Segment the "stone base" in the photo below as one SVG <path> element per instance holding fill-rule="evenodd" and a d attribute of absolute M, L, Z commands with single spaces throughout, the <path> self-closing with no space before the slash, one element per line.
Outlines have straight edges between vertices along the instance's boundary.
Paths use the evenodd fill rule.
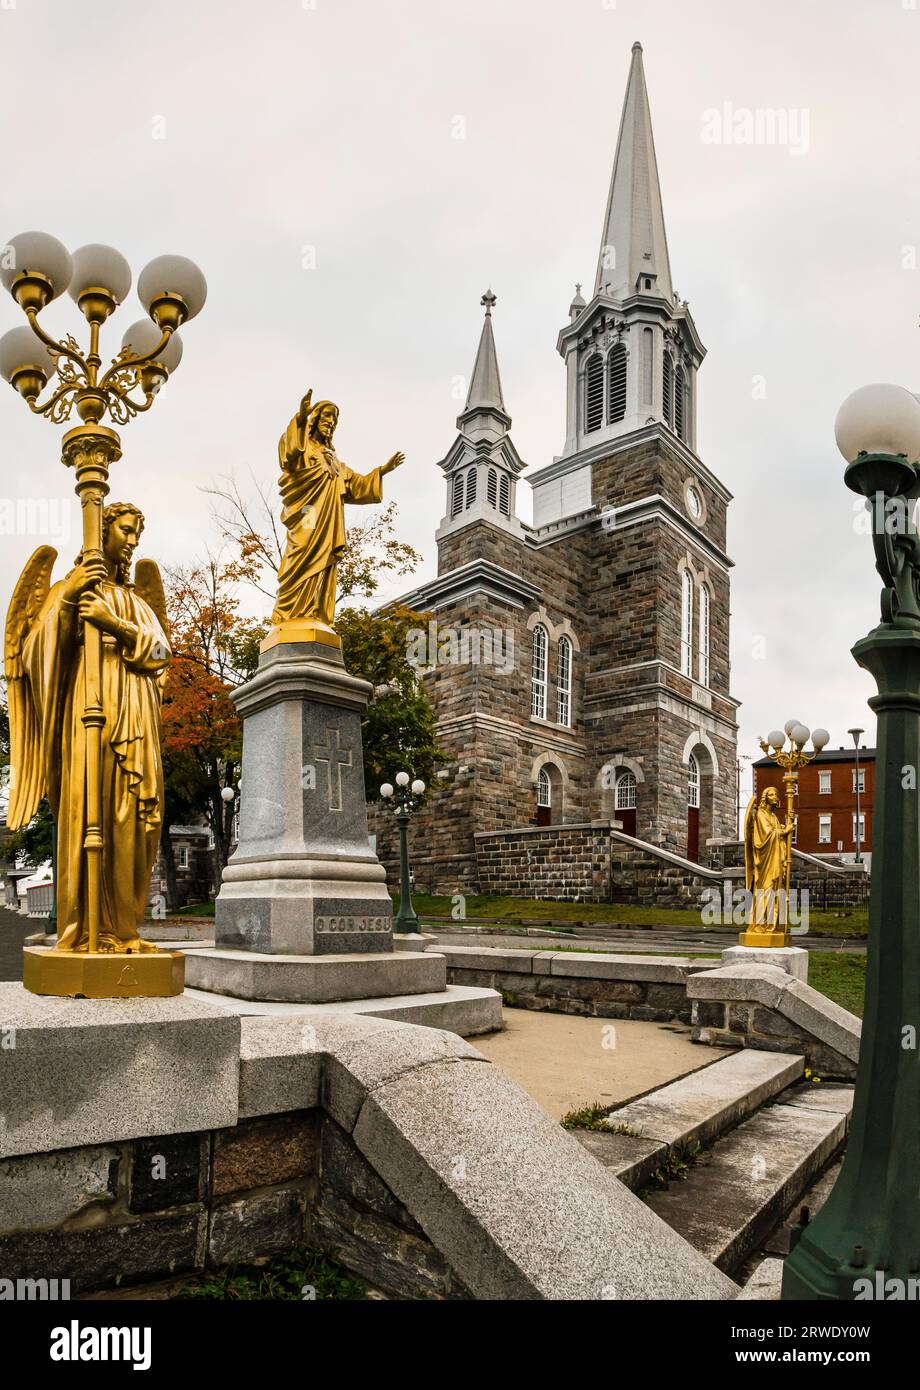
<path fill-rule="evenodd" d="M 338 653 L 321 657 L 321 643 L 291 639 L 264 649 L 255 676 L 234 693 L 234 702 L 244 721 L 240 836 L 236 852 L 225 869 L 215 908 L 215 937 L 218 948 L 286 956 L 392 952 L 392 911 L 384 870 L 370 846 L 367 827 L 360 717 L 372 692 L 370 684 L 346 673 Z"/>
<path fill-rule="evenodd" d="M 248 1000 L 311 1003 L 321 1003 L 443 991 L 446 987 L 446 961 L 444 955 L 406 951 L 325 955 L 281 955 L 219 949 L 201 949 L 186 957 L 186 976 L 189 987 Z"/>
<path fill-rule="evenodd" d="M 750 948 L 774 950 L 789 947 L 790 943 L 790 935 L 788 931 L 781 932 L 761 931 L 749 927 L 739 935 L 739 945 Z"/>
<path fill-rule="evenodd" d="M 44 947 L 25 947 L 23 953 L 23 986 L 32 994 L 87 999 L 159 998 L 181 995 L 184 984 L 184 957 L 181 953 L 160 951 L 143 953 L 85 952 L 58 951 Z"/>
<path fill-rule="evenodd" d="M 502 1030 L 503 1024 L 501 996 L 496 990 L 482 987 L 448 985 L 445 989 L 429 993 L 358 999 L 320 1004 L 251 1001 L 192 989 L 186 992 L 186 997 L 208 1003 L 231 1014 L 243 1016 L 290 1017 L 356 1014 L 453 1032 L 462 1037 L 473 1037 Z"/>
<path fill-rule="evenodd" d="M 807 983 L 808 975 L 808 951 L 801 948 L 788 946 L 759 948 L 755 946 L 741 945 L 722 950 L 722 962 L 724 966 L 744 964 L 768 964 L 784 970 L 798 980 Z"/>

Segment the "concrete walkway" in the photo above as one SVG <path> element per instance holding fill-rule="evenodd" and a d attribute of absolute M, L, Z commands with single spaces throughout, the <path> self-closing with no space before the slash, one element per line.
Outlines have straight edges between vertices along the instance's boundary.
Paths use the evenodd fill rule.
<path fill-rule="evenodd" d="M 470 1041 L 531 1095 L 553 1118 L 560 1119 L 566 1112 L 599 1102 L 611 1105 L 629 1100 L 711 1063 L 730 1050 L 691 1043 L 689 1029 L 682 1024 L 588 1018 L 506 1007 L 503 1011 L 504 1032 Z"/>

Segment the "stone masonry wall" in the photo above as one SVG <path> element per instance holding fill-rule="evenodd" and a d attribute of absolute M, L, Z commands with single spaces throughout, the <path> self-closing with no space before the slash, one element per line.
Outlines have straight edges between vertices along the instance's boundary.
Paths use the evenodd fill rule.
<path fill-rule="evenodd" d="M 288 1251 L 304 1242 L 329 1250 L 342 1265 L 377 1289 L 397 1298 L 470 1298 L 430 1241 L 357 1150 L 351 1138 L 320 1110 L 309 1110 L 244 1120 L 232 1129 L 136 1139 L 128 1142 L 80 1147 L 0 1160 L 0 1278 L 70 1280 L 72 1296 L 175 1280 Z"/>

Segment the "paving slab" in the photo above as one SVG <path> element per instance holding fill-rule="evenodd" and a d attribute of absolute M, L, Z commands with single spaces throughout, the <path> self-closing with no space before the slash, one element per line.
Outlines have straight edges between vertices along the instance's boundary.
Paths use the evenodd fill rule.
<path fill-rule="evenodd" d="M 504 1031 L 477 1040 L 477 1047 L 529 1093 L 557 1120 L 568 1112 L 594 1103 L 616 1105 L 712 1063 L 715 1050 L 692 1043 L 689 1029 L 682 1024 L 594 1018 L 523 1009 L 504 1008 Z M 725 1049 L 715 1057 L 728 1055 Z"/>

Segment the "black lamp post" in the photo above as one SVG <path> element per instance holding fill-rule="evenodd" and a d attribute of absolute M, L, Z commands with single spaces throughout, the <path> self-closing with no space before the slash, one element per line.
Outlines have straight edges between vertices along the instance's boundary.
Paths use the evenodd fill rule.
<path fill-rule="evenodd" d="M 383 798 L 394 803 L 400 838 L 400 903 L 394 923 L 395 929 L 414 934 L 419 934 L 420 922 L 412 904 L 408 846 L 408 830 L 411 813 L 417 810 L 421 804 L 421 799 L 426 789 L 424 781 L 417 779 L 411 781 L 408 773 L 401 771 L 395 777 L 396 786 L 386 782 L 380 786 L 380 793 Z"/>
<path fill-rule="evenodd" d="M 856 842 L 856 861 L 861 862 L 862 857 L 861 850 L 862 836 L 860 818 L 860 780 L 859 757 L 859 741 L 864 732 L 862 728 L 853 728 L 848 731 L 854 742 L 855 750 L 855 776 L 856 810 L 855 838 Z"/>
<path fill-rule="evenodd" d="M 913 516 L 920 488 L 920 402 L 901 387 L 877 385 L 856 391 L 843 405 L 837 419 L 837 442 L 847 462 L 846 485 L 866 498 L 871 510 L 876 565 L 884 584 L 879 625 L 853 646 L 854 659 L 874 676 L 879 691 L 868 703 L 878 715 L 872 876 L 870 894 L 865 1011 L 849 1141 L 841 1172 L 816 1220 L 802 1230 L 783 1270 L 783 1299 L 852 1300 L 882 1286 L 905 1290 L 920 1270 L 920 1070 L 916 1040 L 920 1025 L 920 804 L 915 778 L 920 759 L 920 540 Z M 905 769 L 913 770 L 914 778 L 904 781 Z"/>

